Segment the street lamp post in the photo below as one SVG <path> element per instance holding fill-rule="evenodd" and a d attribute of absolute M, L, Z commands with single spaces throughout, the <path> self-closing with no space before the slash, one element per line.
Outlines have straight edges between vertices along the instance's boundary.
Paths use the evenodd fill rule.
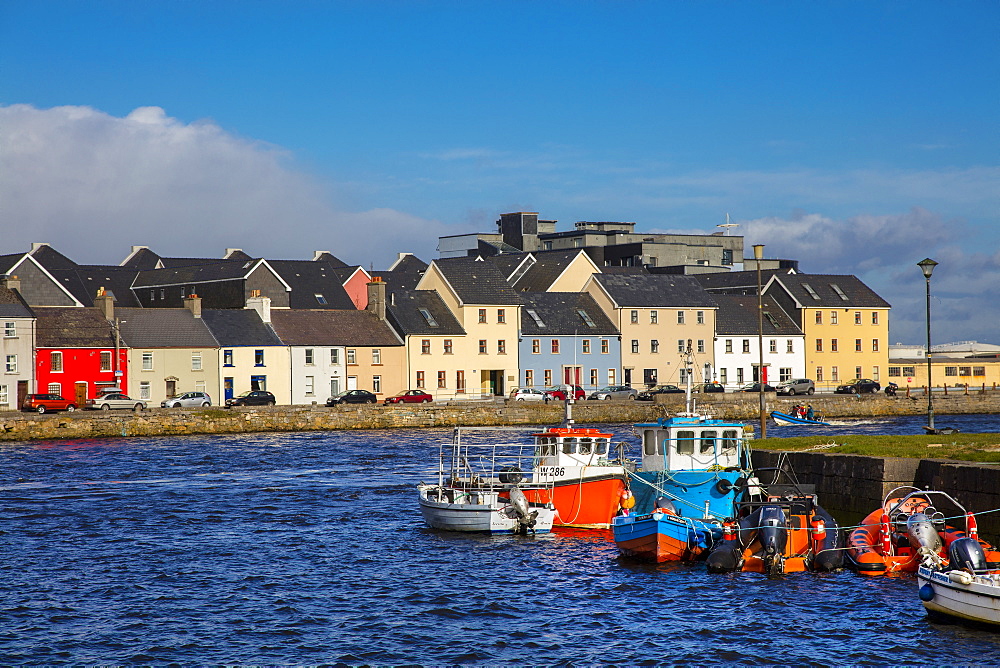
<path fill-rule="evenodd" d="M 927 374 L 928 424 L 927 429 L 928 433 L 936 433 L 935 428 L 932 397 L 932 371 L 931 348 L 930 280 L 933 270 L 939 264 L 930 258 L 926 258 L 916 264 L 921 268 L 921 270 L 925 278 L 926 288 L 926 323 L 927 345 L 926 351 L 927 367 Z"/>
<path fill-rule="evenodd" d="M 761 272 L 761 263 L 763 256 L 764 244 L 753 245 L 754 256 L 756 261 L 758 304 L 759 361 L 758 375 L 759 397 L 759 413 L 761 439 L 767 438 L 767 416 L 765 406 L 764 379 L 763 329 L 762 291 Z"/>

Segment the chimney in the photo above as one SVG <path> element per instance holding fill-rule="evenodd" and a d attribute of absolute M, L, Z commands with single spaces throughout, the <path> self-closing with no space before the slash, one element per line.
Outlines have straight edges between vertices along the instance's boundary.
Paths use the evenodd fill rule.
<path fill-rule="evenodd" d="M 94 305 L 102 314 L 107 321 L 114 321 L 114 298 L 106 293 L 105 289 L 102 287 L 98 289 L 97 294 L 94 300 Z"/>
<path fill-rule="evenodd" d="M 2 285 L 8 289 L 12 291 L 20 291 L 20 281 L 16 275 L 6 275 L 2 280 Z"/>
<path fill-rule="evenodd" d="M 46 242 L 31 242 L 31 253 L 41 248 L 50 245 Z"/>
<path fill-rule="evenodd" d="M 366 309 L 376 314 L 383 322 L 386 318 L 386 285 L 379 276 L 375 276 L 367 285 L 368 299 L 368 305 Z"/>
<path fill-rule="evenodd" d="M 225 254 L 223 259 L 229 259 L 233 255 L 238 252 L 242 252 L 242 249 L 238 248 L 225 248 Z"/>
<path fill-rule="evenodd" d="M 327 254 L 331 254 L 330 253 L 329 251 L 314 251 L 314 255 L 312 259 L 313 261 L 317 261 L 321 259 L 323 255 Z"/>
<path fill-rule="evenodd" d="M 140 250 L 146 249 L 150 248 L 148 246 L 144 245 L 132 245 L 131 248 L 131 254 L 134 254 Z"/>
<path fill-rule="evenodd" d="M 201 318 L 202 314 L 202 299 L 195 294 L 191 294 L 183 299 L 183 306 L 191 312 L 194 318 Z"/>
<path fill-rule="evenodd" d="M 245 308 L 256 310 L 264 323 L 270 324 L 271 320 L 270 314 L 271 302 L 270 298 L 259 296 L 259 290 L 252 291 L 253 296 L 247 299 Z"/>

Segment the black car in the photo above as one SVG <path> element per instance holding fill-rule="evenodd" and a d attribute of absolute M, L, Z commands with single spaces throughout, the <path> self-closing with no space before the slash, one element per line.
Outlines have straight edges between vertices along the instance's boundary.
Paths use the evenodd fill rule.
<path fill-rule="evenodd" d="M 740 392 L 748 392 L 761 393 L 760 383 L 752 383 L 747 385 L 746 385 L 738 390 Z M 770 385 L 765 383 L 763 387 L 763 392 L 775 392 L 775 388 Z"/>
<path fill-rule="evenodd" d="M 684 394 L 686 391 L 675 385 L 659 385 L 643 391 L 638 394 L 637 399 L 650 401 L 654 399 L 657 394 Z"/>
<path fill-rule="evenodd" d="M 723 384 L 716 382 L 704 384 L 701 388 L 701 392 L 706 393 L 725 393 L 725 388 Z"/>
<path fill-rule="evenodd" d="M 377 398 L 375 394 L 366 390 L 358 389 L 342 391 L 341 392 L 328 398 L 325 405 L 329 407 L 339 404 L 373 404 L 377 403 Z"/>
<path fill-rule="evenodd" d="M 881 389 L 881 385 L 876 381 L 869 379 L 857 379 L 836 388 L 835 393 L 848 394 L 876 393 Z"/>
<path fill-rule="evenodd" d="M 259 391 L 247 391 L 235 397 L 227 399 L 225 403 L 226 407 L 241 406 L 273 406 L 277 403 L 275 397 L 271 392 Z"/>

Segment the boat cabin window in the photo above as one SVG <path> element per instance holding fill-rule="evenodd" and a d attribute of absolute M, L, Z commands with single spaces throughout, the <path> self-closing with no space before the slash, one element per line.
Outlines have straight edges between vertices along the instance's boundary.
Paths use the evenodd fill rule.
<path fill-rule="evenodd" d="M 594 439 L 595 447 L 595 453 L 599 455 L 605 455 L 608 453 L 609 445 L 609 440 L 601 438 L 601 439 Z"/>
<path fill-rule="evenodd" d="M 656 430 L 644 430 L 643 435 L 643 449 L 644 455 L 651 456 L 657 454 L 657 445 Z"/>
<path fill-rule="evenodd" d="M 538 439 L 537 443 L 538 445 L 537 450 L 539 456 L 552 456 L 556 454 L 556 439 L 552 438 L 543 437 Z"/>
<path fill-rule="evenodd" d="M 722 449 L 724 454 L 732 454 L 738 448 L 739 442 L 739 435 L 737 430 L 723 430 L 722 435 Z"/>
<path fill-rule="evenodd" d="M 592 450 L 592 440 L 589 438 L 581 438 L 579 441 L 579 454 L 587 455 L 591 454 Z"/>
<path fill-rule="evenodd" d="M 705 430 L 701 432 L 700 454 L 713 453 L 715 448 L 715 442 L 717 435 L 717 431 L 713 430 Z"/>
<path fill-rule="evenodd" d="M 576 453 L 577 445 L 576 439 L 572 438 L 565 438 L 563 442 L 563 448 L 562 450 L 564 454 L 572 454 Z"/>
<path fill-rule="evenodd" d="M 694 448 L 695 432 L 687 430 L 680 430 L 676 432 L 676 452 L 679 454 L 685 454 L 689 455 L 694 454 Z"/>

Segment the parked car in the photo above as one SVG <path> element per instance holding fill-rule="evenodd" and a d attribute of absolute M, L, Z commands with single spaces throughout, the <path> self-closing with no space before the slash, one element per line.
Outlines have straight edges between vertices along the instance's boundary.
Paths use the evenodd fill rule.
<path fill-rule="evenodd" d="M 510 400 L 515 401 L 543 401 L 545 398 L 545 393 L 539 390 L 531 388 L 522 388 L 511 391 Z"/>
<path fill-rule="evenodd" d="M 211 398 L 206 392 L 187 392 L 161 402 L 161 408 L 192 407 L 207 407 L 212 405 Z"/>
<path fill-rule="evenodd" d="M 276 398 L 271 392 L 258 390 L 244 392 L 237 396 L 225 400 L 225 404 L 227 408 L 238 406 L 274 406 L 276 403 Z"/>
<path fill-rule="evenodd" d="M 384 401 L 385 405 L 404 403 L 429 403 L 434 399 L 431 395 L 422 390 L 409 390 L 386 398 Z"/>
<path fill-rule="evenodd" d="M 119 392 L 109 392 L 101 395 L 94 399 L 89 399 L 83 408 L 91 410 L 102 410 L 106 411 L 114 409 L 130 410 L 139 411 L 147 408 L 147 402 L 140 400 L 131 398 L 127 395 Z"/>
<path fill-rule="evenodd" d="M 759 383 L 751 383 L 744 386 L 736 391 L 743 392 L 753 392 L 758 393 L 761 391 Z M 770 385 L 765 383 L 763 387 L 763 392 L 775 392 L 775 388 Z"/>
<path fill-rule="evenodd" d="M 655 396 L 661 394 L 684 394 L 685 390 L 675 385 L 659 385 L 649 389 L 639 392 L 636 397 L 637 399 L 650 401 L 654 400 Z"/>
<path fill-rule="evenodd" d="M 876 381 L 869 379 L 857 379 L 836 387 L 835 393 L 848 394 L 876 393 L 881 389 L 881 385 Z"/>
<path fill-rule="evenodd" d="M 564 401 L 567 397 L 566 386 L 564 385 L 549 390 L 544 393 L 546 400 L 553 400 Z M 586 399 L 586 393 L 581 386 L 573 385 L 573 390 L 572 392 L 574 400 L 581 400 Z"/>
<path fill-rule="evenodd" d="M 354 389 L 352 390 L 346 390 L 332 396 L 327 399 L 326 404 L 328 407 L 341 404 L 373 404 L 377 403 L 377 399 L 376 395 L 369 391 L 361 389 Z"/>
<path fill-rule="evenodd" d="M 637 390 L 626 386 L 608 386 L 594 391 L 589 397 L 590 400 L 603 400 L 620 399 L 635 400 L 639 394 Z"/>
<path fill-rule="evenodd" d="M 54 394 L 28 394 L 22 404 L 21 410 L 42 413 L 60 411 L 74 412 L 77 407 L 73 400 L 64 399 L 62 396 Z"/>
<path fill-rule="evenodd" d="M 700 387 L 700 391 L 704 393 L 725 393 L 725 387 L 721 383 L 715 382 L 707 383 Z"/>
<path fill-rule="evenodd" d="M 804 378 L 800 379 L 792 379 L 785 381 L 779 382 L 775 387 L 777 393 L 783 395 L 792 395 L 803 394 L 812 395 L 815 391 L 815 387 L 814 383 L 811 379 Z"/>

